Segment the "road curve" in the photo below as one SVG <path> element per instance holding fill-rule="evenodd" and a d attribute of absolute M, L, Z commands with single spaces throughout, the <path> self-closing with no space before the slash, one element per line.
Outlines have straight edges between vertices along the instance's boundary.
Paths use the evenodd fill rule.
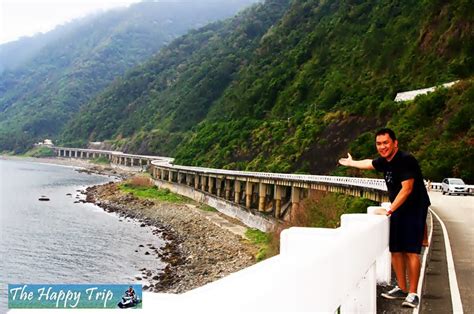
<path fill-rule="evenodd" d="M 450 241 L 458 285 L 463 309 L 465 313 L 474 313 L 474 286 L 473 288 L 474 277 L 474 196 L 455 196 L 443 195 L 439 192 L 430 192 L 430 197 L 432 205 L 431 209 L 439 216 L 446 226 Z"/>

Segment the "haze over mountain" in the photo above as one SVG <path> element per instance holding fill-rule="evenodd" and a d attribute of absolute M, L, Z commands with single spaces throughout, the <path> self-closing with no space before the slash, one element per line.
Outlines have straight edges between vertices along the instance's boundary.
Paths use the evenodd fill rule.
<path fill-rule="evenodd" d="M 424 175 L 437 181 L 444 176 L 462 176 L 470 181 L 474 180 L 474 144 L 474 90 L 473 77 L 474 25 L 470 0 L 440 1 L 405 1 L 373 0 L 366 1 L 268 0 L 241 12 L 238 16 L 202 27 L 174 40 L 151 59 L 130 71 L 82 106 L 80 110 L 67 124 L 58 140 L 60 144 L 85 147 L 89 141 L 107 141 L 113 148 L 128 152 L 175 156 L 177 163 L 259 171 L 326 173 L 334 171 L 337 159 L 349 149 L 356 158 L 374 156 L 373 130 L 389 124 L 399 135 L 401 147 L 421 156 Z M 432 86 L 454 80 L 462 80 L 449 90 L 441 90 L 406 103 L 394 103 L 395 92 Z M 336 173 L 354 173 L 340 167 Z"/>
<path fill-rule="evenodd" d="M 116 78 L 158 52 L 161 47 L 191 29 L 201 27 L 213 21 L 231 16 L 255 0 L 211 1 L 175 2 L 144 2 L 133 5 L 126 9 L 118 9 L 72 22 L 46 34 L 20 40 L 0 46 L 0 71 L 4 70 L 0 75 L 0 150 L 23 150 L 37 140 L 44 137 L 53 137 L 61 131 L 63 126 L 78 109 L 82 105 L 86 103 Z"/>

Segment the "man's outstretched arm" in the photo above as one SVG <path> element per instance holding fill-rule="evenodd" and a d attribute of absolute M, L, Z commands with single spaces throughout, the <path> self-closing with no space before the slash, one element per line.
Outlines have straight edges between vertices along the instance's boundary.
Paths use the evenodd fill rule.
<path fill-rule="evenodd" d="M 348 157 L 339 159 L 339 164 L 346 166 L 354 167 L 359 169 L 372 170 L 374 169 L 371 159 L 357 160 L 353 160 L 351 155 L 348 152 Z"/>

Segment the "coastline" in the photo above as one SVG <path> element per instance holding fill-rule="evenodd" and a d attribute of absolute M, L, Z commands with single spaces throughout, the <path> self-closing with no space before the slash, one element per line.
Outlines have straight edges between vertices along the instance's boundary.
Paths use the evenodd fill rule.
<path fill-rule="evenodd" d="M 149 226 L 154 228 L 153 234 L 161 238 L 166 242 L 163 247 L 157 248 L 140 245 L 135 249 L 145 251 L 146 255 L 152 254 L 166 264 L 165 269 L 140 269 L 141 275 L 134 278 L 143 285 L 144 290 L 151 292 L 182 293 L 218 279 L 256 263 L 255 255 L 259 249 L 247 240 L 221 227 L 209 220 L 208 213 L 200 209 L 198 204 L 191 200 L 185 203 L 171 203 L 154 200 L 138 198 L 129 193 L 125 193 L 118 189 L 118 182 L 110 182 L 103 185 L 92 186 L 81 192 L 86 195 L 86 202 L 94 203 L 107 212 L 115 212 L 120 219 L 133 219 L 139 221 L 142 227 Z M 74 167 L 76 171 L 116 177 L 122 181 L 132 176 L 138 172 L 129 171 L 108 165 L 95 164 L 86 160 L 66 158 L 44 158 L 9 156 L 0 156 L 0 159 L 26 161 L 52 164 L 70 167 Z M 230 220 L 230 224 L 236 224 Z"/>
<path fill-rule="evenodd" d="M 124 217 L 138 220 L 144 226 L 153 226 L 157 235 L 164 239 L 166 243 L 164 247 L 154 250 L 158 257 L 167 264 L 164 270 L 156 274 L 151 270 L 142 269 L 142 278 L 149 281 L 150 285 L 144 286 L 144 290 L 155 292 L 182 293 L 218 279 L 255 263 L 256 247 L 250 244 L 247 240 L 220 227 L 209 221 L 194 202 L 178 204 L 146 199 L 140 199 L 130 194 L 125 193 L 119 190 L 116 183 L 107 183 L 107 184 L 88 188 L 86 192 L 87 200 L 101 207 L 108 212 L 114 212 Z"/>

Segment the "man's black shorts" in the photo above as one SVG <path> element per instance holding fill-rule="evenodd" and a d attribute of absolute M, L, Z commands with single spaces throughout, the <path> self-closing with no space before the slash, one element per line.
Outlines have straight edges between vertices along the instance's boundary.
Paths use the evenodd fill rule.
<path fill-rule="evenodd" d="M 390 218 L 390 227 L 389 246 L 390 252 L 403 252 L 420 254 L 421 252 L 422 243 L 425 225 L 426 224 L 427 208 L 413 208 L 401 207 L 392 214 Z"/>

